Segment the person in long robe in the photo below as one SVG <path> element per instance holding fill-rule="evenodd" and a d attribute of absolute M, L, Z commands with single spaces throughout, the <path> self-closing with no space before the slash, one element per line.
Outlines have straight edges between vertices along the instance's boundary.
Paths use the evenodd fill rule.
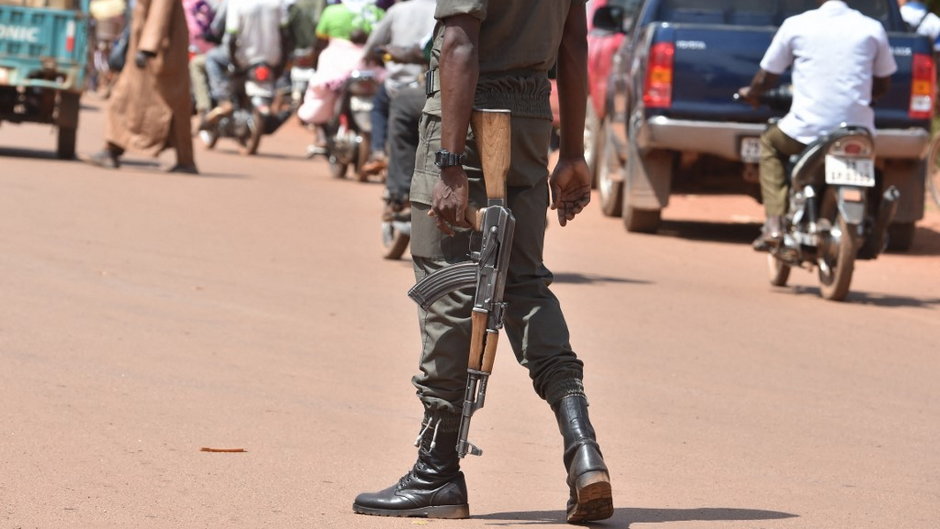
<path fill-rule="evenodd" d="M 168 171 L 195 174 L 199 173 L 195 164 L 190 127 L 190 118 L 192 111 L 188 65 L 188 30 L 182 3 L 178 0 L 137 0 L 132 16 L 132 23 L 127 54 L 127 62 L 112 92 L 106 126 L 106 144 L 103 150 L 90 156 L 86 161 L 103 167 L 119 168 L 121 156 L 128 150 L 155 157 L 166 148 L 175 148 L 177 162 Z"/>

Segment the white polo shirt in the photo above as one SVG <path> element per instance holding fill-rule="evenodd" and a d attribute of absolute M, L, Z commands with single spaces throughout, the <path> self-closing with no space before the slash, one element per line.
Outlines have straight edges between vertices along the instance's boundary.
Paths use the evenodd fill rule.
<path fill-rule="evenodd" d="M 793 100 L 790 111 L 777 125 L 787 135 L 803 143 L 808 143 L 843 123 L 863 126 L 874 132 L 874 112 L 870 106 L 873 77 L 888 77 L 896 71 L 897 67 L 889 46 L 886 33 L 881 23 L 850 8 L 841 0 L 829 0 L 816 9 L 786 19 L 780 27 L 760 64 L 761 69 L 774 74 L 783 74 L 792 64 Z"/>

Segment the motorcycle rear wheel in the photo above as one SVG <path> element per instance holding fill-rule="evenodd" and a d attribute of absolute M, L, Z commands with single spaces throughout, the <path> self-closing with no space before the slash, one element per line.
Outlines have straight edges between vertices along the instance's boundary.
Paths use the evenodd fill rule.
<path fill-rule="evenodd" d="M 369 181 L 370 174 L 363 171 L 363 168 L 368 161 L 371 155 L 371 142 L 368 134 L 361 134 L 361 140 L 358 144 L 356 155 L 356 159 L 354 165 L 358 182 L 365 182 Z"/>
<path fill-rule="evenodd" d="M 260 144 L 261 138 L 264 133 L 264 117 L 258 109 L 253 109 L 248 124 L 249 135 L 243 142 L 240 150 L 243 155 L 253 155 L 257 153 Z"/>
<path fill-rule="evenodd" d="M 771 285 L 778 287 L 782 287 L 786 286 L 791 270 L 791 266 L 778 259 L 772 255 L 767 255 L 769 278 Z"/>
<path fill-rule="evenodd" d="M 408 247 L 410 240 L 410 234 L 404 232 L 396 228 L 394 222 L 383 222 L 382 227 L 383 259 L 392 260 L 400 259 Z"/>
<path fill-rule="evenodd" d="M 835 225 L 829 231 L 830 242 L 825 250 L 821 249 L 817 262 L 821 297 L 831 301 L 843 301 L 848 294 L 854 270 L 855 259 L 857 252 L 857 245 L 853 234 L 856 227 L 846 222 L 844 218 L 837 213 Z"/>
<path fill-rule="evenodd" d="M 330 173 L 332 177 L 337 179 L 341 179 L 345 178 L 348 168 L 349 163 L 343 163 L 338 160 L 334 155 L 329 155 L 329 161 Z"/>

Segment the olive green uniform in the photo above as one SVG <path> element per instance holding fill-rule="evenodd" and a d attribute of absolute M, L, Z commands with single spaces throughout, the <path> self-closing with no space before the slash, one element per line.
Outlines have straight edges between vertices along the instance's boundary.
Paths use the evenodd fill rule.
<path fill-rule="evenodd" d="M 511 110 L 511 165 L 508 177 L 508 205 L 516 220 L 510 265 L 504 297 L 509 306 L 505 318 L 505 331 L 518 361 L 529 370 L 536 392 L 552 405 L 568 395 L 583 394 L 582 365 L 569 344 L 569 333 L 558 301 L 548 288 L 553 277 L 542 261 L 548 199 L 547 170 L 552 114 L 549 102 L 550 86 L 548 73 L 555 63 L 569 9 L 584 9 L 584 0 L 438 0 L 436 19 L 465 13 L 481 20 L 478 52 L 480 69 L 474 107 Z M 431 411 L 457 413 L 463 403 L 470 333 L 472 288 L 443 297 L 426 312 L 418 309 L 423 339 L 419 374 L 412 379 L 424 404 Z M 410 195 L 413 206 L 411 250 L 417 279 L 449 264 L 469 260 L 471 232 L 461 230 L 454 236 L 445 236 L 428 216 L 433 188 L 441 172 L 434 164 L 434 155 L 441 147 L 441 104 L 438 75 L 433 76 L 420 126 L 420 140 Z M 477 144 L 468 132 L 465 169 L 470 179 L 470 204 L 484 207 L 486 198 Z M 430 67 L 435 75 L 443 39 L 443 26 L 438 24 Z"/>

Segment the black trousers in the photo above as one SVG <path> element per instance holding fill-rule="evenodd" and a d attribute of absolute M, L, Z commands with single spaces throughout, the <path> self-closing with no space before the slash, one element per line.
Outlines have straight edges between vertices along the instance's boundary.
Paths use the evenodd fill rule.
<path fill-rule="evenodd" d="M 418 125 L 426 99 L 425 90 L 421 87 L 404 87 L 390 100 L 387 147 L 389 156 L 386 184 L 389 196 L 393 201 L 402 202 L 407 199 L 415 166 L 415 159 L 419 138 Z"/>

